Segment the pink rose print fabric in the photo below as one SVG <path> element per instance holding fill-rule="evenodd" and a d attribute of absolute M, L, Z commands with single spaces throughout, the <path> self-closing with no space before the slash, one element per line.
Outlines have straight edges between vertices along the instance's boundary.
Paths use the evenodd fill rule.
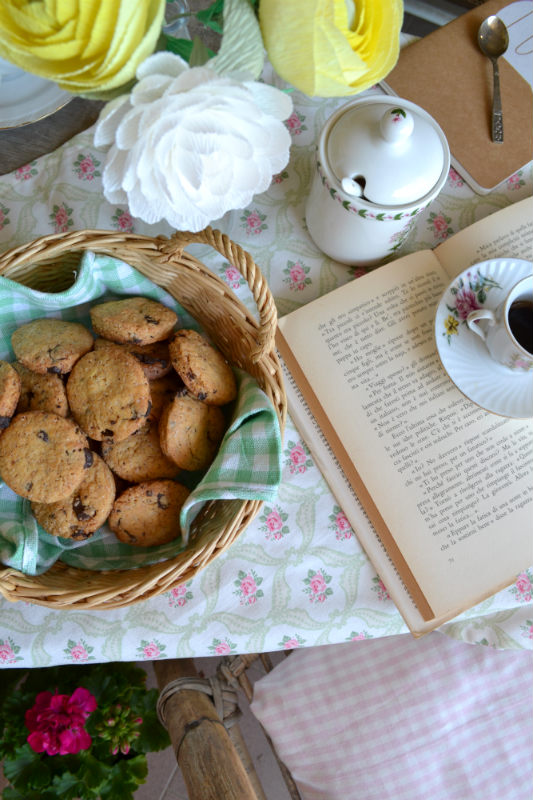
<path fill-rule="evenodd" d="M 288 514 L 277 507 L 266 507 L 260 517 L 260 521 L 264 524 L 260 525 L 260 530 L 264 532 L 266 540 L 280 540 L 289 533 L 289 526 L 285 524 L 288 519 Z"/>
<path fill-rule="evenodd" d="M 285 122 L 285 124 L 291 134 L 295 136 L 299 136 L 302 132 L 307 130 L 307 126 L 303 124 L 306 118 L 305 116 L 295 110 L 291 115 Z"/>
<path fill-rule="evenodd" d="M 193 599 L 193 592 L 188 589 L 192 582 L 191 580 L 185 584 L 180 584 L 174 587 L 168 592 L 166 594 L 169 600 L 169 605 L 173 607 L 184 607 L 189 601 Z"/>
<path fill-rule="evenodd" d="M 304 591 L 309 597 L 310 603 L 321 603 L 325 602 L 327 598 L 333 594 L 333 591 L 328 584 L 331 582 L 332 578 L 323 570 L 319 570 L 315 572 L 309 569 L 307 577 L 304 580 Z"/>
<path fill-rule="evenodd" d="M 114 228 L 120 231 L 125 232 L 134 232 L 134 222 L 129 212 L 119 208 L 117 208 L 112 218 L 112 224 Z"/>
<path fill-rule="evenodd" d="M 287 636 L 286 634 L 278 644 L 279 647 L 284 650 L 290 650 L 295 649 L 306 644 L 306 640 L 297 634 L 292 635 L 294 636 Z"/>
<path fill-rule="evenodd" d="M 289 468 L 290 473 L 295 474 L 303 474 L 314 465 L 308 449 L 304 442 L 300 441 L 296 442 L 289 440 L 287 443 L 287 448 L 285 451 L 286 458 L 285 463 Z"/>
<path fill-rule="evenodd" d="M 258 235 L 268 228 L 267 224 L 265 224 L 266 215 L 261 213 L 256 209 L 254 210 L 246 210 L 240 218 L 242 223 L 241 226 L 245 231 L 247 235 Z"/>
<path fill-rule="evenodd" d="M 10 224 L 9 214 L 11 210 L 0 202 L 0 231 L 5 227 Z"/>
<path fill-rule="evenodd" d="M 292 291 L 300 291 L 305 290 L 306 286 L 311 285 L 312 281 L 309 275 L 310 271 L 310 267 L 304 265 L 300 262 L 289 261 L 287 261 L 287 267 L 282 271 L 285 275 L 284 282 L 287 283 Z"/>
<path fill-rule="evenodd" d="M 506 182 L 507 188 L 513 191 L 519 189 L 524 186 L 525 186 L 525 182 L 522 177 L 524 171 L 520 170 L 509 178 L 508 178 Z"/>
<path fill-rule="evenodd" d="M 150 641 L 141 640 L 140 645 L 137 649 L 137 653 L 140 658 L 147 660 L 155 660 L 164 656 L 164 652 L 166 649 L 166 645 L 161 644 L 158 640 L 154 639 Z"/>
<path fill-rule="evenodd" d="M 55 233 L 63 233 L 68 231 L 74 224 L 71 216 L 73 213 L 73 209 L 68 207 L 64 202 L 60 205 L 53 205 L 53 212 L 50 216 L 50 220 L 53 225 Z"/>
<path fill-rule="evenodd" d="M 92 155 L 88 154 L 87 155 L 79 154 L 74 164 L 74 171 L 80 180 L 92 181 L 96 178 L 101 177 L 102 173 L 97 169 L 102 163 Z"/>
<path fill-rule="evenodd" d="M 208 649 L 214 655 L 220 656 L 227 655 L 231 654 L 236 648 L 236 643 L 232 642 L 228 639 L 222 639 L 214 638 L 211 644 Z"/>
<path fill-rule="evenodd" d="M 15 664 L 16 662 L 24 660 L 23 658 L 17 654 L 20 652 L 20 646 L 16 645 L 14 641 L 10 636 L 4 639 L 0 639 L 0 665 L 6 666 Z"/>
<path fill-rule="evenodd" d="M 335 532 L 336 539 L 340 541 L 352 538 L 354 533 L 346 516 L 339 506 L 335 505 L 333 511 L 329 516 L 330 523 L 328 528 Z"/>
<path fill-rule="evenodd" d="M 382 581 L 379 576 L 372 579 L 373 581 L 372 591 L 376 592 L 378 600 L 383 601 L 389 600 L 390 596 L 386 587 Z"/>
<path fill-rule="evenodd" d="M 366 632 L 362 632 L 352 631 L 348 638 L 347 636 L 346 641 L 357 641 L 374 638 L 370 634 Z"/>
<path fill-rule="evenodd" d="M 36 165 L 37 161 L 33 161 L 29 163 L 22 166 L 15 171 L 15 179 L 18 181 L 26 181 L 38 175 L 38 171 Z"/>
<path fill-rule="evenodd" d="M 451 219 L 442 213 L 431 212 L 429 215 L 429 222 L 428 226 L 433 233 L 435 239 L 441 241 L 453 234 L 452 228 L 450 227 Z"/>
<path fill-rule="evenodd" d="M 222 276 L 224 280 L 231 289 L 236 290 L 238 289 L 246 283 L 245 279 L 237 268 L 228 263 L 223 267 Z"/>
<path fill-rule="evenodd" d="M 519 603 L 527 603 L 531 602 L 533 594 L 533 575 L 531 571 L 527 570 L 519 575 L 514 585 L 510 590 L 512 594 L 514 594 Z"/>
<path fill-rule="evenodd" d="M 264 596 L 263 591 L 259 588 L 263 580 L 252 568 L 247 572 L 240 570 L 234 584 L 237 588 L 233 593 L 239 597 L 240 605 L 252 605 L 256 603 L 258 599 Z"/>
<path fill-rule="evenodd" d="M 90 646 L 83 640 L 76 641 L 72 640 L 68 640 L 67 647 L 64 652 L 70 661 L 77 663 L 84 663 L 95 659 L 91 654 L 94 648 Z"/>

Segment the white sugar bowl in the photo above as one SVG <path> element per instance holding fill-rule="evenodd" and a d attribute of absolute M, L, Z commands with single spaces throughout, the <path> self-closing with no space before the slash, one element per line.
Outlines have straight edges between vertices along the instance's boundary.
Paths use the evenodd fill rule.
<path fill-rule="evenodd" d="M 406 100 L 377 94 L 347 102 L 328 119 L 320 135 L 317 151 L 316 169 L 306 207 L 306 222 L 311 236 L 318 247 L 334 260 L 350 265 L 371 266 L 378 264 L 401 247 L 418 213 L 434 200 L 444 186 L 450 167 L 450 151 L 445 135 L 433 118 L 419 106 Z"/>

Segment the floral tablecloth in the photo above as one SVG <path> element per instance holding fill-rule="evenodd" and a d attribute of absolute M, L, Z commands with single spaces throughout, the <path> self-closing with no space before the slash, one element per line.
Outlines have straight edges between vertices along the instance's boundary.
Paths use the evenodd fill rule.
<path fill-rule="evenodd" d="M 278 650 L 407 633 L 407 628 L 293 425 L 288 420 L 284 443 L 282 484 L 275 502 L 266 505 L 236 543 L 193 579 L 151 600 L 123 609 L 103 611 L 55 610 L 0 598 L 0 666 L 36 666 L 89 661 L 129 661 Z M 343 101 L 311 99 L 293 91 L 294 112 L 286 124 L 292 136 L 291 160 L 265 193 L 256 196 L 247 208 L 231 212 L 214 224 L 250 252 L 269 282 L 281 316 L 358 276 L 362 271 L 335 263 L 318 251 L 307 233 L 304 220 L 305 202 L 312 178 L 315 143 L 325 120 Z M 131 217 L 127 208 L 114 206 L 103 200 L 101 180 L 104 154 L 94 147 L 92 129 L 80 134 L 55 151 L 0 178 L 0 247 L 1 251 L 48 233 L 90 228 L 170 235 L 172 231 L 164 224 L 149 226 Z M 476 195 L 453 168 L 442 194 L 420 216 L 402 252 L 432 247 L 469 224 L 532 193 L 533 171 L 531 163 L 487 196 Z M 526 569 L 513 585 L 443 626 L 440 631 L 454 638 L 498 648 L 533 649 L 532 571 Z M 227 282 L 251 309 L 254 303 L 238 271 L 221 257 L 198 246 L 194 252 Z M 267 72 L 266 79 L 281 87 L 283 82 Z"/>

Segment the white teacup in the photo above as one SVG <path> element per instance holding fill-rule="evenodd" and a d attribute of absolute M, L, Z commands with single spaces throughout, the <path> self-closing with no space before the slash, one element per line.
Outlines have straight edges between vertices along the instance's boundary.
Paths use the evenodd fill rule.
<path fill-rule="evenodd" d="M 522 373 L 533 369 L 533 277 L 526 277 L 514 285 L 503 302 L 494 310 L 487 308 L 476 309 L 468 314 L 466 321 L 469 329 L 483 339 L 492 358 L 514 371 Z"/>

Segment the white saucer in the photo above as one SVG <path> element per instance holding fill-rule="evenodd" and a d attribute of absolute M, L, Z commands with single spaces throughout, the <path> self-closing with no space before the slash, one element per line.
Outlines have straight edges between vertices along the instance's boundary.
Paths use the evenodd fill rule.
<path fill-rule="evenodd" d="M 445 369 L 453 382 L 462 393 L 483 409 L 505 417 L 518 418 L 533 418 L 533 372 L 515 372 L 493 360 L 482 340 L 468 329 L 465 319 L 467 313 L 474 308 L 481 307 L 496 308 L 518 280 L 533 274 L 533 263 L 524 260 L 507 258 L 500 258 L 477 263 L 460 274 L 448 287 L 438 305 L 435 320 L 435 335 L 438 354 Z M 473 305 L 468 305 L 468 297 L 475 300 Z M 445 326 L 451 320 L 452 328 Z"/>
<path fill-rule="evenodd" d="M 37 121 L 55 112 L 72 100 L 73 95 L 61 89 L 53 82 L 27 72 L 0 58 L 0 130 L 18 127 Z"/>

